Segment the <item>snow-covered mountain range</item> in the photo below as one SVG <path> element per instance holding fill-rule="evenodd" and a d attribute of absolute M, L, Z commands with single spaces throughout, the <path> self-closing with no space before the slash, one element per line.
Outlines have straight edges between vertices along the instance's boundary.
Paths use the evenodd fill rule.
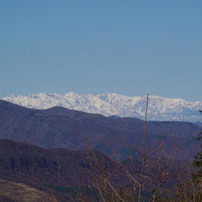
<path fill-rule="evenodd" d="M 97 95 L 87 94 L 79 95 L 73 92 L 70 92 L 66 94 L 58 94 L 42 93 L 34 94 L 26 96 L 18 95 L 11 95 L 2 99 L 28 108 L 42 109 L 46 109 L 55 106 L 60 106 L 72 109 L 90 113 L 96 113 L 101 114 L 105 116 L 112 116 L 114 115 L 122 117 L 136 117 L 144 120 L 146 104 L 146 96 L 137 97 L 133 97 L 125 96 L 114 93 L 108 93 Z M 182 99 L 173 99 L 150 95 L 149 97 L 148 112 L 148 120 L 169 121 L 186 121 L 195 122 L 202 121 L 202 116 L 200 116 L 199 109 L 202 109 L 202 101 L 193 102 L 189 102 Z"/>

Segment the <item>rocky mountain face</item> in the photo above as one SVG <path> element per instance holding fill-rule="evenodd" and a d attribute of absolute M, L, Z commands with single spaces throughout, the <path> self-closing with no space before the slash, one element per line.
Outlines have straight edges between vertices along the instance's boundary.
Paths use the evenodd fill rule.
<path fill-rule="evenodd" d="M 145 113 L 146 100 L 146 96 L 138 97 L 130 97 L 121 95 L 114 93 L 107 93 L 99 95 L 95 95 L 89 94 L 79 95 L 73 92 L 65 94 L 55 94 L 41 93 L 29 95 L 30 96 L 13 95 L 3 98 L 3 100 L 11 102 L 28 108 L 41 109 L 47 109 L 56 106 L 61 106 L 67 108 L 95 114 L 101 114 L 105 116 L 134 117 L 144 119 Z M 150 95 L 149 97 L 148 114 L 148 120 L 169 121 L 179 121 L 200 122 L 202 118 L 197 110 L 202 109 L 202 101 L 193 102 L 189 102 L 182 99 L 173 99 Z"/>

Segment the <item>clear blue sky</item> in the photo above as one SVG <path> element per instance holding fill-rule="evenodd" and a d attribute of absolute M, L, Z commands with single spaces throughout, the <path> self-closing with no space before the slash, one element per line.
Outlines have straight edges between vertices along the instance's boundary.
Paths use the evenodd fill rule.
<path fill-rule="evenodd" d="M 79 94 L 90 93 L 95 95 L 107 92 L 113 92 L 130 96 L 141 96 L 147 94 L 173 98 L 180 98 L 190 101 L 202 101 L 202 0 L 196 0 L 82 0 L 0 0 L 0 98 L 13 94 L 26 95 L 42 92 L 63 94 L 73 91 Z"/>

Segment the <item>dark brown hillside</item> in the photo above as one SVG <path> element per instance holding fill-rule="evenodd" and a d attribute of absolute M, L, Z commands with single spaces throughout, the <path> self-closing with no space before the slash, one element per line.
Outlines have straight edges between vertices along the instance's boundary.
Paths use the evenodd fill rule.
<path fill-rule="evenodd" d="M 48 183 L 52 184 L 61 185 L 77 185 L 79 181 L 88 182 L 88 184 L 90 179 L 81 167 L 90 168 L 89 163 L 85 157 L 85 151 L 70 151 L 62 148 L 58 149 L 46 149 L 40 148 L 36 146 L 4 139 L 0 139 L 0 170 L 9 174 L 18 176 L 18 177 L 22 176 L 27 175 L 30 180 L 34 182 Z M 112 161 L 105 155 L 99 152 L 95 151 L 97 158 L 101 161 L 103 158 L 105 162 L 109 163 L 109 167 L 113 167 Z M 0 176 L 3 178 L 5 176 Z"/>
<path fill-rule="evenodd" d="M 112 157 L 112 154 L 106 143 L 105 138 L 120 158 L 127 158 L 129 154 L 127 147 L 112 133 L 115 132 L 125 141 L 135 147 L 138 143 L 141 146 L 144 123 L 142 120 L 135 118 L 119 118 L 115 119 L 96 114 L 90 114 L 74 110 L 70 110 L 62 107 L 55 107 L 45 110 L 28 109 L 5 101 L 0 100 L 0 138 L 4 138 L 36 145 L 45 148 L 65 148 L 71 150 L 81 150 L 85 148 L 87 138 L 92 147 L 105 153 Z M 177 136 L 175 140 L 175 149 L 179 144 L 183 143 L 182 148 L 183 150 L 178 157 L 180 159 L 192 160 L 199 148 L 196 138 L 199 133 L 202 129 L 200 126 L 187 122 L 165 122 L 153 121 L 147 123 L 147 146 L 149 150 L 162 136 L 172 129 L 173 130 L 167 138 L 165 148 L 169 151 L 175 135 Z"/>
<path fill-rule="evenodd" d="M 91 177 L 86 173 L 91 173 L 91 169 L 90 162 L 85 158 L 88 156 L 92 159 L 93 165 L 97 164 L 95 160 L 94 156 L 91 152 L 87 155 L 86 151 L 69 151 L 65 149 L 46 149 L 40 148 L 36 146 L 4 139 L 0 139 L 0 178 L 11 181 L 17 183 L 23 183 L 41 191 L 50 193 L 50 190 L 44 185 L 50 185 L 66 187 L 71 187 L 77 185 L 92 185 L 93 181 Z M 99 162 L 100 163 L 104 162 L 109 170 L 114 171 L 115 169 L 115 163 L 110 160 L 107 156 L 95 150 L 94 152 Z M 116 173 L 112 173 L 111 178 L 116 186 L 120 186 L 123 181 L 123 177 Z M 69 201 L 70 194 L 63 194 L 56 192 L 52 190 L 53 194 L 63 201 Z"/>
<path fill-rule="evenodd" d="M 72 195 L 72 191 L 68 192 L 60 192 L 58 188 L 71 188 L 75 189 L 80 185 L 84 185 L 87 187 L 95 185 L 95 182 L 91 176 L 102 181 L 102 178 L 100 174 L 100 169 L 103 169 L 105 173 L 109 173 L 111 182 L 116 189 L 120 188 L 131 183 L 126 174 L 120 165 L 110 160 L 108 156 L 99 152 L 94 150 L 94 154 L 90 151 L 70 151 L 62 148 L 54 149 L 48 149 L 40 148 L 36 146 L 5 139 L 0 139 L 0 186 L 4 186 L 6 191 L 5 196 L 9 196 L 10 199 L 14 199 L 14 196 L 11 197 L 10 193 L 17 193 L 22 199 L 22 195 L 26 195 L 27 198 L 31 193 L 35 193 L 36 197 L 40 195 L 41 199 L 31 201 L 44 201 L 44 197 L 49 197 L 53 201 L 51 196 L 55 196 L 60 201 L 74 201 L 78 195 L 75 195 L 77 189 Z M 129 172 L 138 179 L 141 172 L 141 158 L 134 158 L 131 165 L 131 159 L 126 159 L 123 163 Z M 178 171 L 185 162 L 181 161 L 175 161 L 173 167 L 170 171 L 171 176 Z M 179 183 L 179 178 L 174 178 L 168 183 L 167 183 L 165 188 L 169 186 L 171 188 L 175 182 L 175 184 Z M 186 161 L 188 172 L 193 172 L 193 167 Z M 162 167 L 165 167 L 167 161 L 166 159 L 162 161 Z M 156 159 L 150 159 L 155 165 Z M 155 170 L 157 166 L 154 165 L 151 169 Z M 144 176 L 148 177 L 149 175 L 146 171 Z M 150 184 L 155 187 L 157 184 Z M 150 191 L 150 187 L 148 187 L 148 191 Z"/>

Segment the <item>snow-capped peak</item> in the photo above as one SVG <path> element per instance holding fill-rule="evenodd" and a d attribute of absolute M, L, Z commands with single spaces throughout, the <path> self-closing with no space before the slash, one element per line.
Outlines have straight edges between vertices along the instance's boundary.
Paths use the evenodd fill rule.
<path fill-rule="evenodd" d="M 62 106 L 67 108 L 72 109 L 78 110 L 90 113 L 98 113 L 107 116 L 112 116 L 114 115 L 122 117 L 135 117 L 143 119 L 145 114 L 146 96 L 131 97 L 117 94 L 118 93 L 112 93 L 110 92 L 98 95 L 87 94 L 79 95 L 73 92 L 70 92 L 66 94 L 60 94 L 42 93 L 34 94 L 26 96 L 18 95 L 11 95 L 7 97 L 3 98 L 3 100 L 18 104 L 29 108 L 46 109 L 55 106 Z M 148 120 L 175 121 L 190 121 L 194 122 L 201 121 L 202 118 L 197 110 L 202 109 L 202 101 L 193 102 L 189 102 L 182 99 L 177 98 L 173 99 L 169 98 L 164 98 L 159 96 L 149 95 L 148 116 Z"/>

